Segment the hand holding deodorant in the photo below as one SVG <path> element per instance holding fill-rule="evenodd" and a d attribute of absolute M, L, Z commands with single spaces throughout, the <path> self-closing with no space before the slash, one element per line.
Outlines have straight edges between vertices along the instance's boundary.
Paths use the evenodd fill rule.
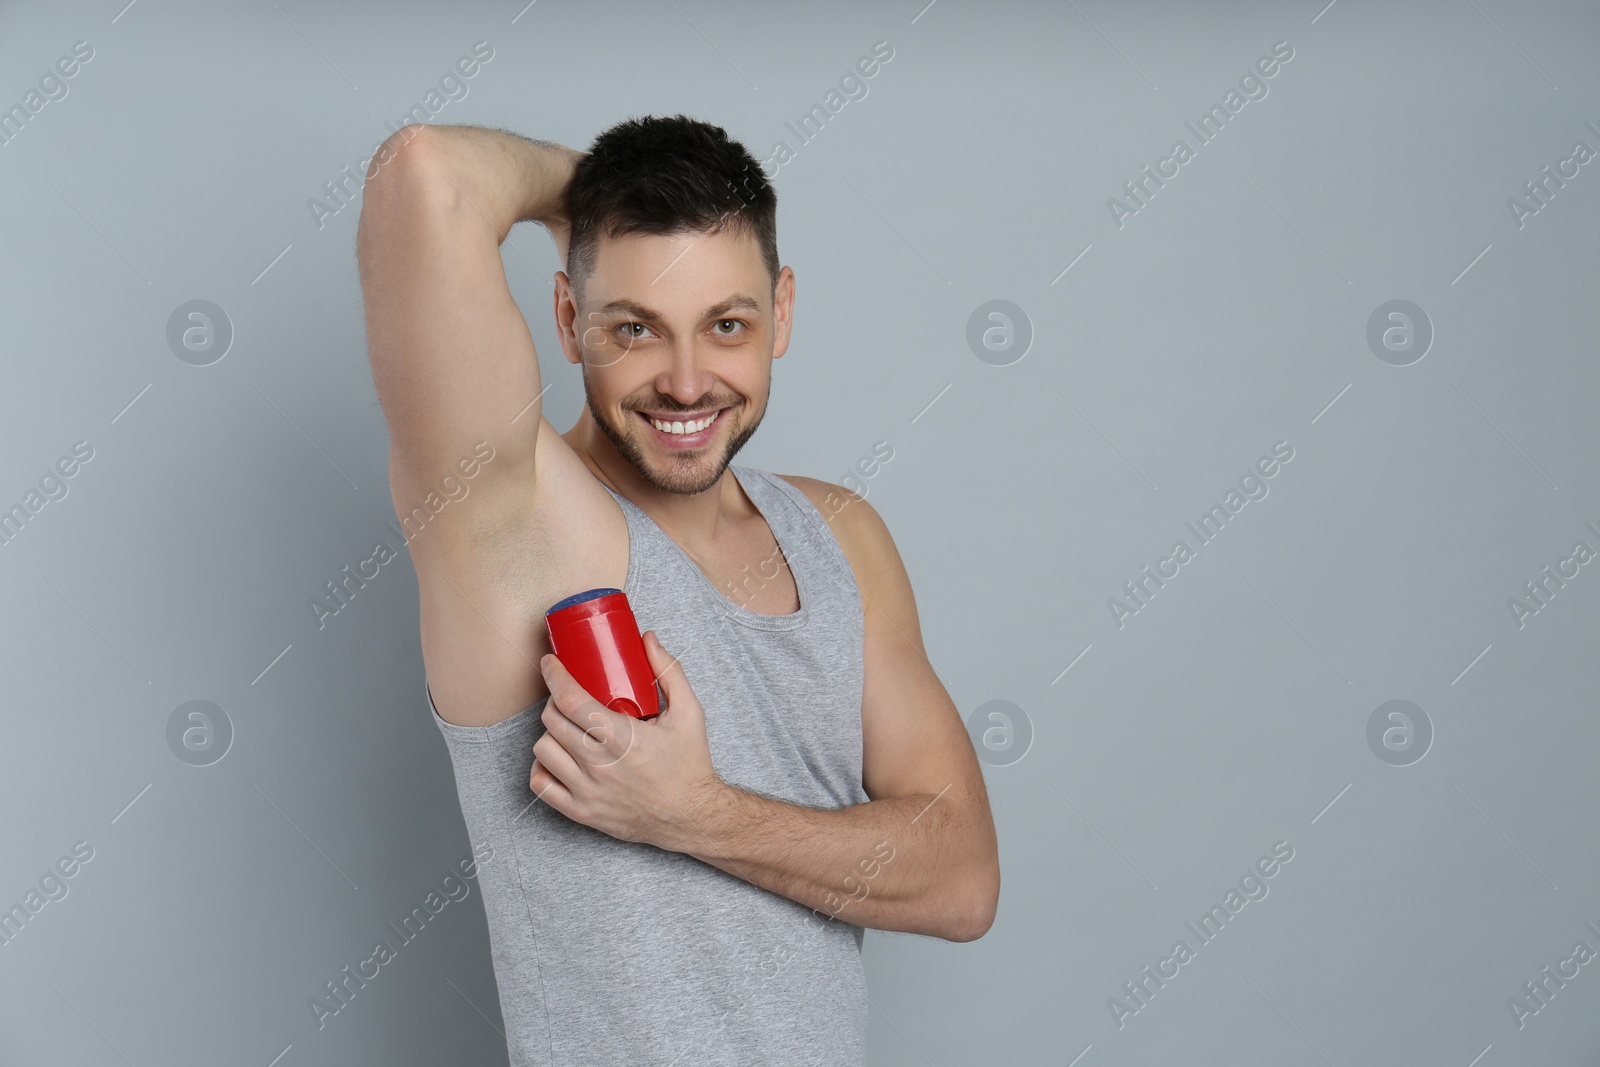
<path fill-rule="evenodd" d="M 571 675 L 590 694 L 609 709 L 641 719 L 651 719 L 659 713 L 658 689 L 639 628 L 624 592 L 614 588 L 595 588 L 565 598 L 546 611 L 546 617 L 552 650 Z"/>

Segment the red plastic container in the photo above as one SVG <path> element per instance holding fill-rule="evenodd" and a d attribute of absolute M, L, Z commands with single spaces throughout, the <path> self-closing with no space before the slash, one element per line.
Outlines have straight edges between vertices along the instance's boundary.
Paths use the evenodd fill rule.
<path fill-rule="evenodd" d="M 553 652 L 581 686 L 607 708 L 641 719 L 655 718 L 660 709 L 657 684 L 647 657 L 642 635 L 624 592 L 613 588 L 595 588 L 561 600 L 545 612 Z"/>

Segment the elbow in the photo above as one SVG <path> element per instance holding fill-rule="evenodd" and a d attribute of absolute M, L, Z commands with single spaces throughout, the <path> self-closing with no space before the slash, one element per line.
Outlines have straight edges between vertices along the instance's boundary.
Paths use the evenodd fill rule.
<path fill-rule="evenodd" d="M 991 859 L 975 872 L 967 888 L 958 898 L 951 910 L 949 927 L 943 936 L 946 940 L 963 943 L 977 940 L 989 931 L 996 918 L 1000 886 L 1000 874 L 997 860 Z"/>
<path fill-rule="evenodd" d="M 997 897 L 991 897 L 969 909 L 962 924 L 950 940 L 963 943 L 977 940 L 985 935 L 991 928 L 995 920 L 997 908 Z"/>
<path fill-rule="evenodd" d="M 385 168 L 402 159 L 409 159 L 417 155 L 432 142 L 433 128 L 427 123 L 410 123 L 396 130 L 382 143 L 372 159 L 367 179 L 377 176 Z"/>
<path fill-rule="evenodd" d="M 375 213 L 381 216 L 397 211 L 414 210 L 416 196 L 421 195 L 430 200 L 436 200 L 448 186 L 437 178 L 437 167 L 429 161 L 438 155 L 434 146 L 436 131 L 426 123 L 411 123 L 397 130 L 386 139 L 372 156 L 363 179 L 361 216 L 364 220 Z"/>

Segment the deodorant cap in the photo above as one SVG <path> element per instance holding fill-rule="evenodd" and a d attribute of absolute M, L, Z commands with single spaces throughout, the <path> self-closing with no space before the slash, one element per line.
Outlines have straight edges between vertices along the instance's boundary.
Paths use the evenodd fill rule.
<path fill-rule="evenodd" d="M 622 592 L 621 590 L 613 588 L 596 588 L 572 595 L 558 602 L 544 613 L 548 616 L 566 607 Z"/>

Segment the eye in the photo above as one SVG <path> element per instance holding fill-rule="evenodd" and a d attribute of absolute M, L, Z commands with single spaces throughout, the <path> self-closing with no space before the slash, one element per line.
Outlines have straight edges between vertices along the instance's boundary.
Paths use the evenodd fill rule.
<path fill-rule="evenodd" d="M 748 328 L 748 324 L 743 320 L 730 318 L 719 320 L 716 325 L 720 327 L 727 324 L 733 324 L 743 328 Z M 719 333 L 723 336 L 732 336 L 732 333 Z"/>
<path fill-rule="evenodd" d="M 647 330 L 650 328 L 642 323 L 632 321 L 628 321 L 618 325 L 615 329 L 625 331 L 624 335 L 625 339 L 632 340 L 640 339 L 642 335 L 630 332 L 632 328 L 637 327 L 643 330 Z"/>

